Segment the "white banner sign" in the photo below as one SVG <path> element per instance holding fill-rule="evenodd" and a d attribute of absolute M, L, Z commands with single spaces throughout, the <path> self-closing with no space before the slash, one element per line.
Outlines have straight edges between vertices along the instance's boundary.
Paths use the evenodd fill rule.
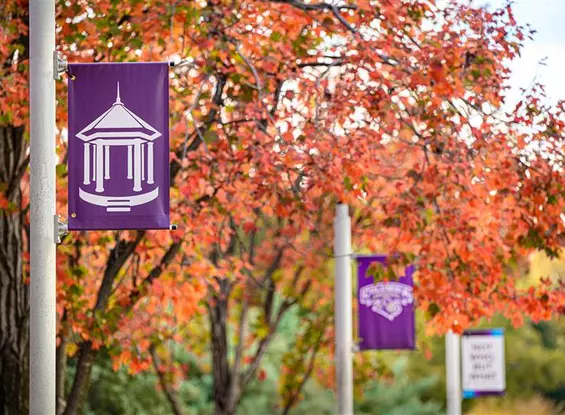
<path fill-rule="evenodd" d="M 463 398 L 469 398 L 484 395 L 503 395 L 506 387 L 504 341 L 504 333 L 503 329 L 487 329 L 485 330 L 472 330 L 464 332 L 462 339 L 462 376 Z"/>

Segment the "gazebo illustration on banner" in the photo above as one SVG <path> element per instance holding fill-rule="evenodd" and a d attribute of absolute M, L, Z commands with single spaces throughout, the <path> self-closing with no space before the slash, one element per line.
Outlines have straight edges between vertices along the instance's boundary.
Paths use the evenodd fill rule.
<path fill-rule="evenodd" d="M 151 201 L 158 197 L 159 191 L 158 187 L 142 194 L 144 181 L 147 185 L 154 185 L 154 141 L 163 135 L 157 130 L 131 111 L 121 102 L 119 85 L 118 81 L 116 99 L 109 109 L 78 133 L 76 137 L 83 141 L 84 151 L 84 172 L 82 185 L 94 188 L 94 193 L 88 192 L 79 186 L 79 197 L 87 203 L 105 207 L 108 212 L 129 212 L 132 206 L 142 205 Z M 124 178 L 116 177 L 116 166 L 126 161 L 122 160 L 111 164 L 111 151 L 114 147 L 127 147 L 127 178 L 131 183 L 131 190 L 124 189 L 124 194 L 117 196 L 104 195 L 105 191 L 105 184 Z M 123 174 L 123 168 L 118 171 Z"/>

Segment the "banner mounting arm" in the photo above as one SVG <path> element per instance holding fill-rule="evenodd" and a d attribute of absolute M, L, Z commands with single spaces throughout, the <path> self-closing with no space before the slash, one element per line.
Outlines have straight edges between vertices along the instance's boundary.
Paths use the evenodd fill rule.
<path fill-rule="evenodd" d="M 62 222 L 60 219 L 59 215 L 55 215 L 54 219 L 55 223 L 54 230 L 55 228 L 55 241 L 58 245 L 62 242 L 61 237 L 69 233 L 68 226 L 67 222 Z"/>
<path fill-rule="evenodd" d="M 53 51 L 53 76 L 54 80 L 59 80 L 61 74 L 67 72 L 68 70 L 68 61 L 64 58 L 62 56 L 61 52 L 57 51 Z"/>

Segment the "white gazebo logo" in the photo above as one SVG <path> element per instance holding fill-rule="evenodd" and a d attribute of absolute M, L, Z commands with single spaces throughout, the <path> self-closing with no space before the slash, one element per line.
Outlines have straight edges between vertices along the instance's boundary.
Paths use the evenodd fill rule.
<path fill-rule="evenodd" d="M 359 300 L 360 304 L 371 308 L 372 311 L 384 317 L 390 321 L 392 321 L 401 314 L 408 305 L 413 304 L 413 287 L 407 284 L 392 281 L 390 282 L 382 282 L 366 285 L 361 288 L 359 294 Z"/>
<path fill-rule="evenodd" d="M 84 170 L 83 185 L 88 186 L 95 185 L 94 194 L 79 187 L 79 195 L 81 199 L 90 204 L 106 207 L 107 212 L 129 212 L 132 206 L 142 205 L 156 199 L 159 193 L 159 187 L 142 194 L 142 181 L 152 186 L 154 182 L 154 141 L 163 135 L 130 110 L 121 102 L 119 85 L 118 81 L 116 100 L 111 107 L 76 135 L 80 139 L 84 142 Z M 132 193 L 124 188 L 124 194 L 119 196 L 104 195 L 105 189 L 104 185 L 105 181 L 113 181 L 110 168 L 111 147 L 127 146 L 127 179 L 132 180 Z"/>

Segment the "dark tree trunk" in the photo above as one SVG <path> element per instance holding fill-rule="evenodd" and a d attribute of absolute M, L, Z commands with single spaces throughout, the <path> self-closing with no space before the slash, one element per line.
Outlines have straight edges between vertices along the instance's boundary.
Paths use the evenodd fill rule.
<path fill-rule="evenodd" d="M 103 279 L 97 295 L 97 300 L 94 309 L 94 313 L 105 311 L 111 294 L 112 287 L 120 269 L 132 254 L 144 235 L 144 232 L 139 231 L 134 241 L 117 240 L 115 246 L 110 252 Z M 64 415 L 76 415 L 85 399 L 88 387 L 92 365 L 96 354 L 89 340 L 80 344 L 78 355 L 77 368 L 70 393 L 67 397 Z"/>
<path fill-rule="evenodd" d="M 250 305 L 244 298 L 236 328 L 238 340 L 233 344 L 234 352 L 233 364 L 230 364 L 229 353 L 228 328 L 229 302 L 233 287 L 229 280 L 215 277 L 218 287 L 209 285 L 209 295 L 207 303 L 207 308 L 210 324 L 213 376 L 213 397 L 215 404 L 215 415 L 235 415 L 242 395 L 248 385 L 255 377 L 265 354 L 274 337 L 282 317 L 298 300 L 284 300 L 277 309 L 274 305 L 274 293 L 276 289 L 272 279 L 273 274 L 280 264 L 283 253 L 281 248 L 271 263 L 259 284 L 260 287 L 268 286 L 262 296 L 262 305 L 257 308 L 264 312 L 264 317 L 268 325 L 268 333 L 260 339 L 248 362 L 244 365 L 243 358 L 246 336 L 247 315 Z M 226 254 L 233 255 L 238 238 L 233 236 Z M 255 239 L 252 238 L 248 249 L 253 259 Z M 303 267 L 299 267 L 295 273 L 295 283 L 302 273 Z M 309 290 L 309 284 L 301 292 L 301 297 Z M 245 290 L 256 289 L 255 285 L 245 287 Z M 216 264 L 217 258 L 212 256 L 212 261 Z"/>
<path fill-rule="evenodd" d="M 62 415 L 66 406 L 65 395 L 65 385 L 67 365 L 67 353 L 66 351 L 68 343 L 68 336 L 67 334 L 68 330 L 66 318 L 66 314 L 64 314 L 61 323 L 63 327 L 60 334 L 60 343 L 57 348 L 56 357 L 56 415 Z"/>
<path fill-rule="evenodd" d="M 20 186 L 21 178 L 28 164 L 24 134 L 24 127 L 0 126 L 0 192 L 11 202 L 8 210 L 0 209 L 0 413 L 7 415 L 27 414 L 29 395 L 28 387 L 29 351 L 29 288 L 23 276 L 24 228 L 24 213 L 22 213 L 22 198 Z"/>
<path fill-rule="evenodd" d="M 218 293 L 215 295 L 208 308 L 208 315 L 209 313 L 212 348 L 212 359 L 214 386 L 213 384 L 213 395 L 215 403 L 215 415 L 234 415 L 237 404 L 230 395 L 231 373 L 228 357 L 227 321 L 228 313 L 228 302 L 230 287 L 228 280 L 220 280 L 219 283 L 220 288 Z"/>
<path fill-rule="evenodd" d="M 91 342 L 85 342 L 80 345 L 78 354 L 77 367 L 72 388 L 67 398 L 65 408 L 62 414 L 69 415 L 73 415 L 77 414 L 85 399 L 90 378 L 91 367 L 94 359 L 94 355 Z"/>

